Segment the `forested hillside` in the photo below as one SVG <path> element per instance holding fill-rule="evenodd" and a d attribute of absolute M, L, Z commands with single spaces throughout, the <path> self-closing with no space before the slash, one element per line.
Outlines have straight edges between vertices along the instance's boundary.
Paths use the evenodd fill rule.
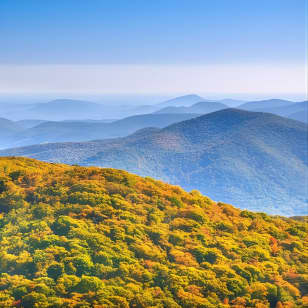
<path fill-rule="evenodd" d="M 148 176 L 180 186 L 187 190 L 197 189 L 215 200 L 235 204 L 242 208 L 287 216 L 302 215 L 307 215 L 308 146 L 307 141 L 308 128 L 306 124 L 267 113 L 255 112 L 250 112 L 234 109 L 226 109 L 189 120 L 180 122 L 169 126 L 161 130 L 149 130 L 123 138 L 90 142 L 45 144 L 0 151 L 0 156 L 25 156 L 46 161 L 121 169 L 144 176 Z"/>
<path fill-rule="evenodd" d="M 150 178 L 143 178 L 120 170 L 61 165 L 44 163 L 30 159 L 10 157 L 0 159 L 0 307 L 188 307 L 259 307 L 308 307 L 308 264 L 307 237 L 308 225 L 300 217 L 295 220 L 239 210 L 230 205 L 215 202 L 195 191 L 188 193 L 176 186 L 168 185 Z"/>

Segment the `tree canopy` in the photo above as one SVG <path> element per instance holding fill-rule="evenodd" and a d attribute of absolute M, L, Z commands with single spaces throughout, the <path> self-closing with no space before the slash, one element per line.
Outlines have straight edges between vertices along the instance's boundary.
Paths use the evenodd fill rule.
<path fill-rule="evenodd" d="M 196 191 L 186 192 L 179 187 L 170 185 L 148 178 L 139 177 L 120 170 L 43 163 L 28 158 L 0 158 L 0 307 L 185 307 L 258 307 L 306 307 L 308 303 L 308 270 L 307 219 L 293 219 L 240 210 L 230 205 L 213 201 Z"/>

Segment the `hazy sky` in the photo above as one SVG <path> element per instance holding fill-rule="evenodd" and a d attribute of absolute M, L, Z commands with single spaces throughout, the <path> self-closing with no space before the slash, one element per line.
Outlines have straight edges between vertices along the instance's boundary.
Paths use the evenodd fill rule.
<path fill-rule="evenodd" d="M 0 92 L 34 92 L 55 91 L 139 93 L 168 92 L 274 93 L 304 93 L 306 89 L 306 68 L 307 46 L 306 38 L 307 18 L 307 0 L 260 0 L 256 1 L 238 0 L 197 1 L 165 0 L 148 1 L 140 0 L 129 1 L 81 0 L 0 0 Z"/>

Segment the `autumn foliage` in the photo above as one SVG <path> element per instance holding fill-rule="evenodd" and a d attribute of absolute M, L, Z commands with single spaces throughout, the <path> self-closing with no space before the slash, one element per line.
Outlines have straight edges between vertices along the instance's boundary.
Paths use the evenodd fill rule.
<path fill-rule="evenodd" d="M 305 307 L 308 302 L 308 279 L 307 222 L 245 211 L 241 211 L 229 205 L 215 202 L 195 191 L 188 193 L 179 188 L 148 178 L 143 178 L 119 170 L 50 164 L 23 158 L 0 158 L 0 307 L 171 307 L 239 307 Z"/>

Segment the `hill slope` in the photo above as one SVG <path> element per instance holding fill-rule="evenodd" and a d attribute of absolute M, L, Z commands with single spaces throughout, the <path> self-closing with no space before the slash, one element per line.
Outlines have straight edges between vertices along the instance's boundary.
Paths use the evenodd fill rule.
<path fill-rule="evenodd" d="M 0 149 L 1 147 L 1 143 L 6 143 L 13 138 L 14 135 L 22 131 L 23 129 L 19 124 L 4 118 L 0 118 Z"/>
<path fill-rule="evenodd" d="M 290 113 L 288 116 L 289 118 L 299 121 L 306 123 L 308 123 L 308 111 L 306 107 L 304 110 L 295 112 L 294 113 Z"/>
<path fill-rule="evenodd" d="M 0 306 L 5 307 L 150 307 L 209 307 L 304 307 L 307 303 L 307 264 L 308 260 L 307 241 L 308 224 L 299 221 L 238 210 L 229 205 L 214 202 L 197 192 L 187 193 L 178 187 L 172 186 L 147 178 L 142 178 L 119 170 L 79 167 L 49 164 L 23 158 L 0 158 L 0 237 L 1 241 L 0 284 Z"/>
<path fill-rule="evenodd" d="M 303 122 L 308 123 L 308 101 L 304 101 L 302 102 L 294 103 L 294 104 L 281 107 L 273 108 L 269 108 L 265 110 L 269 112 L 282 116 L 297 120 Z"/>
<path fill-rule="evenodd" d="M 72 121 L 50 122 L 44 122 L 36 126 L 11 135 L 10 139 L 6 138 L 4 143 L 0 137 L 0 145 L 2 148 L 9 147 L 13 147 L 37 144 L 43 143 L 58 142 L 85 141 L 97 139 L 113 138 L 126 136 L 133 133 L 137 130 L 147 127 L 157 127 L 161 128 L 177 122 L 190 119 L 199 115 L 196 114 L 146 114 L 126 118 L 108 123 L 101 121 Z"/>
<path fill-rule="evenodd" d="M 204 101 L 204 98 L 194 94 L 189 94 L 191 95 L 186 95 L 174 98 L 158 104 L 156 106 L 161 108 L 168 107 L 179 107 L 190 106 L 194 104 L 199 102 Z"/>
<path fill-rule="evenodd" d="M 286 100 L 276 99 L 269 99 L 267 100 L 255 101 L 247 102 L 238 106 L 239 109 L 241 109 L 249 111 L 264 111 L 265 109 L 272 108 L 276 108 L 289 106 L 293 104 L 294 104 L 294 102 Z"/>
<path fill-rule="evenodd" d="M 226 105 L 231 108 L 236 108 L 240 105 L 241 105 L 245 103 L 245 101 L 237 99 L 236 99 L 227 98 L 223 99 L 217 101 Z"/>
<path fill-rule="evenodd" d="M 250 102 L 240 105 L 238 108 L 245 110 L 263 112 L 267 112 L 271 113 L 296 120 L 306 123 L 308 122 L 308 101 L 296 102 L 295 104 L 294 102 L 275 99 L 271 100 Z"/>
<path fill-rule="evenodd" d="M 8 136 L 17 132 L 21 131 L 23 128 L 17 123 L 4 118 L 0 118 L 0 136 Z"/>
<path fill-rule="evenodd" d="M 180 185 L 186 190 L 197 189 L 207 194 L 213 199 L 236 204 L 243 208 L 265 211 L 269 213 L 282 214 L 290 216 L 307 214 L 307 176 L 308 172 L 307 137 L 307 125 L 302 123 L 270 114 L 250 112 L 233 109 L 226 109 L 190 120 L 178 123 L 157 131 L 140 136 L 131 136 L 120 139 L 81 143 L 63 143 L 43 145 L 0 151 L 0 155 L 11 155 L 26 156 L 47 161 L 87 165 L 94 165 L 122 169 L 145 176 L 149 176 L 164 180 L 170 183 Z"/>

